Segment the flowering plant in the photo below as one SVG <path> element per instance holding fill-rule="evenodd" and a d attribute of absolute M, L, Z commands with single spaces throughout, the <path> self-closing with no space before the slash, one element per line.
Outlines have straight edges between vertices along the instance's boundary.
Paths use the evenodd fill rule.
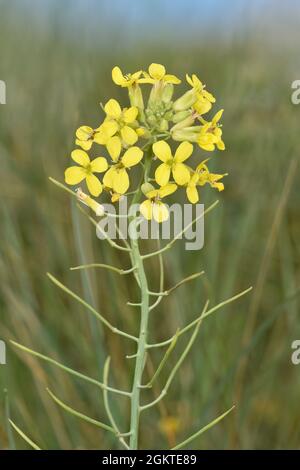
<path fill-rule="evenodd" d="M 211 119 L 203 118 L 211 109 L 216 100 L 208 91 L 196 75 L 185 76 L 190 89 L 174 100 L 174 87 L 181 83 L 175 75 L 167 74 L 164 65 L 151 64 L 147 70 L 124 75 L 118 66 L 112 70 L 112 79 L 118 85 L 128 90 L 130 106 L 123 109 L 115 99 L 110 99 L 103 107 L 105 118 L 96 129 L 85 124 L 77 129 L 75 142 L 78 148 L 70 153 L 74 164 L 65 170 L 65 180 L 67 184 L 76 187 L 76 191 L 51 178 L 52 182 L 64 189 L 99 216 L 106 214 L 102 201 L 108 196 L 113 203 L 126 196 L 132 196 L 131 204 L 139 204 L 139 210 L 144 219 L 161 223 L 169 219 L 169 209 L 163 201 L 178 190 L 183 189 L 189 202 L 195 204 L 200 200 L 199 191 L 205 184 L 221 192 L 224 188 L 222 180 L 225 175 L 210 172 L 207 159 L 197 162 L 195 169 L 187 163 L 193 153 L 195 145 L 208 152 L 225 149 L 220 121 L 224 110 L 219 110 Z M 135 345 L 134 355 L 125 355 L 129 359 L 134 360 L 134 372 L 130 390 L 122 390 L 110 386 L 108 382 L 110 358 L 105 362 L 102 382 L 81 373 L 53 359 L 14 342 L 15 346 L 48 362 L 80 379 L 93 384 L 102 390 L 109 424 L 94 419 L 63 403 L 53 392 L 47 390 L 56 403 L 70 413 L 81 419 L 112 433 L 125 449 L 139 449 L 140 415 L 155 406 L 165 397 L 178 370 L 194 343 L 203 320 L 224 306 L 248 292 L 250 288 L 210 308 L 207 300 L 200 314 L 189 324 L 180 328 L 169 338 L 161 342 L 150 342 L 149 321 L 150 315 L 160 302 L 183 284 L 203 275 L 203 271 L 192 274 L 166 290 L 164 283 L 164 266 L 162 254 L 171 247 L 187 228 L 162 247 L 153 252 L 141 253 L 137 237 L 132 237 L 121 244 L 106 236 L 106 240 L 112 248 L 128 254 L 131 265 L 127 270 L 109 264 L 97 263 L 78 266 L 74 269 L 102 268 L 110 270 L 120 275 L 133 275 L 141 296 L 137 303 L 127 303 L 140 310 L 139 332 L 134 334 L 123 331 L 115 326 L 92 306 L 50 274 L 47 274 L 53 283 L 74 299 L 82 304 L 102 325 Z M 142 395 L 145 389 L 149 390 L 158 378 L 180 338 L 190 330 L 192 333 L 160 393 L 151 401 L 144 403 Z M 126 397 L 130 403 L 130 415 L 129 430 L 121 431 L 113 415 L 109 401 L 109 393 Z M 160 290 L 156 293 L 150 289 L 145 264 L 148 259 L 155 256 L 159 258 L 160 274 Z M 145 363 L 154 348 L 166 348 L 153 376 L 145 384 L 144 377 Z M 234 408 L 231 408 L 181 442 L 175 445 L 174 449 L 185 447 L 202 433 L 225 417 Z M 131 172 L 134 167 L 141 168 L 140 181 L 136 188 L 132 188 Z M 12 423 L 17 432 L 35 449 L 41 448 Z M 141 88 L 150 84 L 151 88 L 146 107 Z M 135 215 L 127 214 L 133 224 L 133 229 L 137 230 L 140 218 Z M 88 194 L 77 185 L 85 183 Z M 98 227 L 98 221 L 88 215 L 89 219 Z M 209 212 L 217 203 L 213 203 L 204 213 Z M 176 142 L 174 150 L 170 144 L 172 140 Z M 167 428 L 174 420 L 163 424 Z M 96 154 L 92 157 L 88 154 L 95 150 Z"/>

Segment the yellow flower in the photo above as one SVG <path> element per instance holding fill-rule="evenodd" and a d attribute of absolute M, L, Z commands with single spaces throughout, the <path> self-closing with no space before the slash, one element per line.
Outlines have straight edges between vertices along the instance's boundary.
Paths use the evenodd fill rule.
<path fill-rule="evenodd" d="M 175 181 L 179 185 L 183 185 L 187 183 L 190 178 L 190 174 L 189 170 L 183 162 L 190 157 L 193 151 L 193 145 L 186 141 L 181 143 L 178 147 L 173 158 L 170 147 L 165 141 L 159 141 L 153 144 L 153 152 L 163 163 L 159 165 L 155 172 L 155 179 L 157 183 L 161 186 L 165 186 L 169 181 L 171 172 Z"/>
<path fill-rule="evenodd" d="M 115 66 L 112 70 L 112 79 L 114 83 L 122 87 L 130 87 L 135 84 L 139 83 L 139 79 L 143 71 L 139 71 L 135 73 L 131 74 L 126 74 L 124 75 L 119 67 Z"/>
<path fill-rule="evenodd" d="M 212 103 L 216 101 L 213 95 L 206 90 L 205 87 L 197 76 L 194 73 L 191 78 L 187 73 L 186 78 L 187 82 L 191 85 L 195 92 L 196 92 L 197 100 L 193 105 L 193 107 L 197 112 L 200 115 L 207 113 L 212 107 Z"/>
<path fill-rule="evenodd" d="M 163 222 L 167 220 L 169 216 L 169 212 L 167 206 L 160 200 L 163 198 L 175 192 L 177 188 L 177 185 L 173 183 L 170 183 L 158 189 L 153 189 L 147 192 L 146 195 L 147 199 L 140 204 L 140 211 L 143 216 L 148 220 L 153 219 L 159 223 Z"/>
<path fill-rule="evenodd" d="M 159 82 L 177 84 L 181 83 L 181 80 L 176 77 L 175 75 L 167 74 L 166 75 L 166 70 L 164 66 L 160 64 L 153 63 L 149 66 L 148 71 L 150 73 L 144 72 L 143 71 L 144 76 L 145 77 L 139 80 L 140 83 L 146 83 L 155 84 Z"/>
<path fill-rule="evenodd" d="M 218 123 L 221 118 L 223 113 L 223 109 L 218 111 L 212 120 L 213 121 L 207 122 L 202 118 L 199 120 L 204 124 L 201 129 L 197 139 L 199 146 L 205 150 L 209 151 L 213 151 L 216 145 L 219 150 L 225 150 L 225 145 L 222 139 L 222 131 Z"/>
<path fill-rule="evenodd" d="M 220 180 L 225 176 L 227 176 L 227 172 L 226 174 L 218 174 L 210 173 L 210 172 L 206 164 L 206 163 L 209 160 L 205 160 L 199 164 L 196 169 L 196 173 L 198 174 L 198 180 L 197 184 L 201 186 L 204 186 L 207 182 L 213 188 L 217 188 L 219 192 L 224 190 L 224 185 Z"/>
<path fill-rule="evenodd" d="M 76 134 L 76 139 L 75 143 L 85 150 L 90 150 L 90 149 L 92 145 L 95 132 L 94 129 L 88 126 L 82 126 L 77 129 Z"/>
<path fill-rule="evenodd" d="M 113 160 L 115 160 L 117 155 L 119 154 L 123 143 L 127 146 L 134 145 L 138 139 L 137 129 L 132 126 L 136 126 L 136 120 L 138 113 L 138 108 L 133 106 L 122 110 L 118 102 L 111 98 L 106 104 L 104 108 L 106 114 L 106 118 L 102 125 L 97 130 L 98 132 L 93 139 L 100 144 L 105 145 Z"/>
<path fill-rule="evenodd" d="M 228 174 L 218 174 L 210 173 L 206 163 L 209 159 L 207 159 L 200 163 L 197 167 L 195 172 L 191 172 L 189 181 L 186 186 L 186 192 L 188 200 L 193 204 L 196 204 L 199 200 L 199 196 L 197 186 L 204 186 L 207 182 L 213 188 L 218 189 L 218 191 L 224 191 L 224 184 L 220 180 Z"/>
<path fill-rule="evenodd" d="M 89 126 L 82 126 L 77 129 L 76 134 L 76 138 L 75 143 L 80 146 L 83 150 L 90 150 L 92 146 L 93 142 L 95 142 L 99 144 L 103 144 L 103 131 L 105 130 L 107 136 L 113 135 L 114 134 L 110 134 L 112 130 L 112 126 L 108 129 L 101 129 L 101 133 L 99 132 L 101 128 L 94 129 Z"/>
<path fill-rule="evenodd" d="M 102 185 L 99 180 L 93 173 L 101 173 L 107 170 L 108 166 L 106 159 L 103 157 L 98 157 L 91 161 L 88 155 L 85 151 L 77 149 L 71 153 L 71 157 L 79 166 L 71 166 L 65 170 L 65 180 L 67 184 L 71 185 L 75 185 L 81 182 L 85 179 L 89 191 L 92 195 L 97 197 L 102 191 Z"/>
<path fill-rule="evenodd" d="M 125 194 L 128 189 L 130 183 L 128 174 L 126 170 L 138 164 L 141 160 L 143 156 L 143 152 L 140 148 L 135 146 L 128 149 L 124 154 L 105 174 L 103 179 L 103 183 L 106 187 L 111 189 L 119 195 Z"/>

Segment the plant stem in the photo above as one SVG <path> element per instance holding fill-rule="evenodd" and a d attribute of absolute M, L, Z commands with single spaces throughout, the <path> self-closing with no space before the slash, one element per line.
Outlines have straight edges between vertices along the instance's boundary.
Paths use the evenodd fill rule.
<path fill-rule="evenodd" d="M 139 250 L 138 237 L 136 236 L 131 239 L 131 253 L 132 263 L 135 267 L 141 294 L 141 314 L 140 327 L 136 357 L 135 368 L 131 397 L 130 449 L 138 449 L 139 430 L 140 410 L 140 398 L 142 379 L 146 356 L 147 335 L 149 314 L 149 292 L 147 279 L 142 258 Z M 148 179 L 152 160 L 150 144 L 145 153 L 146 158 L 143 178 L 146 183 Z M 135 195 L 132 201 L 132 204 L 138 203 L 142 195 L 141 188 Z"/>
<path fill-rule="evenodd" d="M 140 415 L 140 397 L 142 378 L 145 362 L 147 335 L 149 312 L 149 302 L 148 285 L 143 263 L 139 250 L 138 240 L 132 239 L 131 243 L 133 260 L 135 265 L 140 282 L 141 296 L 141 315 L 140 328 L 135 368 L 131 398 L 131 422 L 130 429 L 131 433 L 130 440 L 130 448 L 136 450 L 138 447 L 139 421 Z"/>

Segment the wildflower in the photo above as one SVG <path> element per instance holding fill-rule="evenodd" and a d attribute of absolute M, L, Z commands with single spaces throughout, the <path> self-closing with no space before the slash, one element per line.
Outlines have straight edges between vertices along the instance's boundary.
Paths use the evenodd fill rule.
<path fill-rule="evenodd" d="M 216 145 L 219 150 L 225 150 L 225 145 L 222 139 L 222 129 L 220 128 L 219 121 L 221 118 L 223 113 L 223 109 L 216 113 L 212 121 L 208 122 L 201 118 L 201 122 L 204 124 L 201 128 L 200 132 L 197 139 L 199 146 L 205 150 L 209 151 L 213 151 Z"/>
<path fill-rule="evenodd" d="M 99 144 L 106 145 L 111 156 L 114 160 L 114 155 L 118 153 L 123 143 L 127 146 L 134 145 L 138 139 L 138 135 L 137 131 L 134 127 L 138 113 L 138 108 L 133 106 L 122 110 L 118 102 L 111 98 L 106 104 L 104 108 L 106 114 L 106 118 L 103 124 L 98 129 L 97 141 Z M 111 140 L 113 136 L 115 139 Z"/>
<path fill-rule="evenodd" d="M 218 189 L 219 192 L 224 190 L 224 184 L 220 180 L 228 174 L 215 174 L 210 172 L 206 164 L 208 159 L 200 163 L 197 167 L 195 171 L 190 173 L 190 179 L 186 186 L 186 194 L 188 199 L 192 204 L 196 204 L 199 200 L 199 195 L 198 191 L 197 186 L 204 186 L 207 182 L 213 188 Z"/>
<path fill-rule="evenodd" d="M 193 151 L 193 145 L 186 141 L 181 143 L 178 147 L 173 158 L 170 147 L 165 141 L 159 141 L 153 144 L 153 152 L 163 163 L 159 165 L 155 172 L 155 179 L 157 183 L 161 186 L 165 186 L 169 181 L 171 172 L 175 181 L 179 185 L 183 185 L 187 183 L 190 178 L 190 174 L 189 170 L 183 162 L 190 157 Z"/>
<path fill-rule="evenodd" d="M 83 150 L 90 150 L 91 147 L 93 142 L 93 138 L 95 133 L 94 129 L 88 126 L 82 126 L 77 129 L 76 134 L 76 139 L 75 143 L 80 146 Z"/>
<path fill-rule="evenodd" d="M 150 73 L 144 72 L 143 71 L 144 78 L 140 79 L 140 83 L 149 83 L 154 85 L 160 82 L 162 82 L 166 84 L 178 84 L 182 81 L 175 76 L 176 75 L 166 74 L 166 70 L 164 66 L 160 64 L 153 63 L 149 66 L 148 71 Z"/>
<path fill-rule="evenodd" d="M 196 173 L 198 174 L 199 178 L 197 184 L 201 186 L 204 186 L 207 182 L 212 188 L 216 188 L 220 192 L 224 190 L 224 185 L 220 180 L 225 176 L 227 176 L 227 173 L 223 174 L 218 174 L 210 173 L 210 172 L 206 164 L 206 162 L 209 160 L 205 160 L 199 164 L 196 169 Z"/>
<path fill-rule="evenodd" d="M 88 155 L 85 151 L 77 149 L 71 153 L 71 157 L 79 166 L 71 166 L 65 170 L 65 180 L 67 184 L 71 185 L 75 185 L 81 182 L 85 179 L 89 191 L 92 195 L 97 197 L 102 191 L 102 185 L 98 178 L 93 173 L 101 173 L 107 170 L 108 164 L 104 157 L 98 157 L 91 161 Z"/>
<path fill-rule="evenodd" d="M 158 224 L 167 220 L 169 216 L 169 212 L 167 206 L 160 200 L 165 197 L 175 192 L 177 188 L 177 185 L 173 183 L 168 184 L 158 189 L 152 189 L 145 194 L 147 199 L 140 204 L 140 211 L 143 216 L 148 220 L 154 219 Z"/>
<path fill-rule="evenodd" d="M 78 188 L 76 191 L 77 196 L 79 200 L 88 206 L 94 211 L 97 216 L 101 216 L 104 215 L 104 207 L 96 201 L 89 196 L 83 192 L 81 188 Z"/>
<path fill-rule="evenodd" d="M 122 87 L 130 87 L 140 82 L 140 77 L 143 71 L 139 71 L 132 74 L 126 74 L 124 75 L 119 67 L 115 66 L 112 70 L 112 79 L 114 83 Z"/>
<path fill-rule="evenodd" d="M 186 78 L 187 82 L 192 86 L 192 88 L 196 93 L 197 99 L 193 106 L 193 107 L 197 112 L 200 115 L 207 113 L 212 107 L 212 103 L 216 101 L 213 95 L 206 90 L 205 87 L 197 76 L 194 73 L 191 78 L 187 73 Z"/>
<path fill-rule="evenodd" d="M 143 156 L 143 152 L 140 148 L 135 146 L 128 149 L 121 158 L 117 160 L 115 164 L 109 168 L 109 169 L 105 174 L 103 179 L 103 183 L 106 187 L 111 189 L 118 195 L 125 194 L 128 189 L 130 184 L 128 174 L 126 170 L 138 164 L 141 160 Z"/>

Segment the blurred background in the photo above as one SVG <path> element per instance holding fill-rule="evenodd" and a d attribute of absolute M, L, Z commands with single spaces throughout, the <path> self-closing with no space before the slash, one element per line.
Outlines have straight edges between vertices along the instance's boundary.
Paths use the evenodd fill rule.
<path fill-rule="evenodd" d="M 216 109 L 224 108 L 223 130 L 227 149 L 213 158 L 217 172 L 228 172 L 225 190 L 220 196 L 208 190 L 202 192 L 202 202 L 207 204 L 219 197 L 220 205 L 205 218 L 205 248 L 198 252 L 186 252 L 181 241 L 165 256 L 166 288 L 193 272 L 204 269 L 205 276 L 183 287 L 161 303 L 152 316 L 150 334 L 153 341 L 166 339 L 177 329 L 196 317 L 208 297 L 213 305 L 253 285 L 251 293 L 216 313 L 204 322 L 189 359 L 185 361 L 167 397 L 155 411 L 144 413 L 141 430 L 141 445 L 145 448 L 167 448 L 203 426 L 235 403 L 236 410 L 217 426 L 194 441 L 191 449 L 299 448 L 299 402 L 300 368 L 291 363 L 291 342 L 300 338 L 299 309 L 299 238 L 299 126 L 300 106 L 291 104 L 291 82 L 300 78 L 299 45 L 300 4 L 295 0 L 278 1 L 214 0 L 208 2 L 192 0 L 155 1 L 29 0 L 1 0 L 0 5 L 0 79 L 7 83 L 7 105 L 0 105 L 0 339 L 7 341 L 7 366 L 0 366 L 0 447 L 21 449 L 27 446 L 7 425 L 9 416 L 44 449 L 114 449 L 118 445 L 109 434 L 77 420 L 56 406 L 46 392 L 47 387 L 68 404 L 88 415 L 106 421 L 102 398 L 96 389 L 8 345 L 11 338 L 96 378 L 101 378 L 105 356 L 112 355 L 111 383 L 127 390 L 132 378 L 132 365 L 125 355 L 132 353 L 132 345 L 95 324 L 85 309 L 49 282 L 45 274 L 48 270 L 102 312 L 113 323 L 127 331 L 137 332 L 139 315 L 135 309 L 125 305 L 127 300 L 135 301 L 138 293 L 131 277 L 100 271 L 70 271 L 69 267 L 86 262 L 103 262 L 126 266 L 127 260 L 95 238 L 94 229 L 70 201 L 69 195 L 55 187 L 48 179 L 50 175 L 61 181 L 74 145 L 74 131 L 81 124 L 96 124 L 103 118 L 99 104 L 112 96 L 126 104 L 128 93 L 111 82 L 111 68 L 117 64 L 125 71 L 145 70 L 151 62 L 164 63 L 168 71 L 182 77 L 195 72 L 217 98 Z M 122 430 L 128 429 L 129 402 L 112 398 L 113 410 Z M 155 397 L 187 341 L 184 337 L 148 399 Z M 153 291 L 158 287 L 158 268 L 154 259 L 148 265 Z M 146 376 L 158 364 L 162 351 L 156 350 L 147 365 Z"/>

